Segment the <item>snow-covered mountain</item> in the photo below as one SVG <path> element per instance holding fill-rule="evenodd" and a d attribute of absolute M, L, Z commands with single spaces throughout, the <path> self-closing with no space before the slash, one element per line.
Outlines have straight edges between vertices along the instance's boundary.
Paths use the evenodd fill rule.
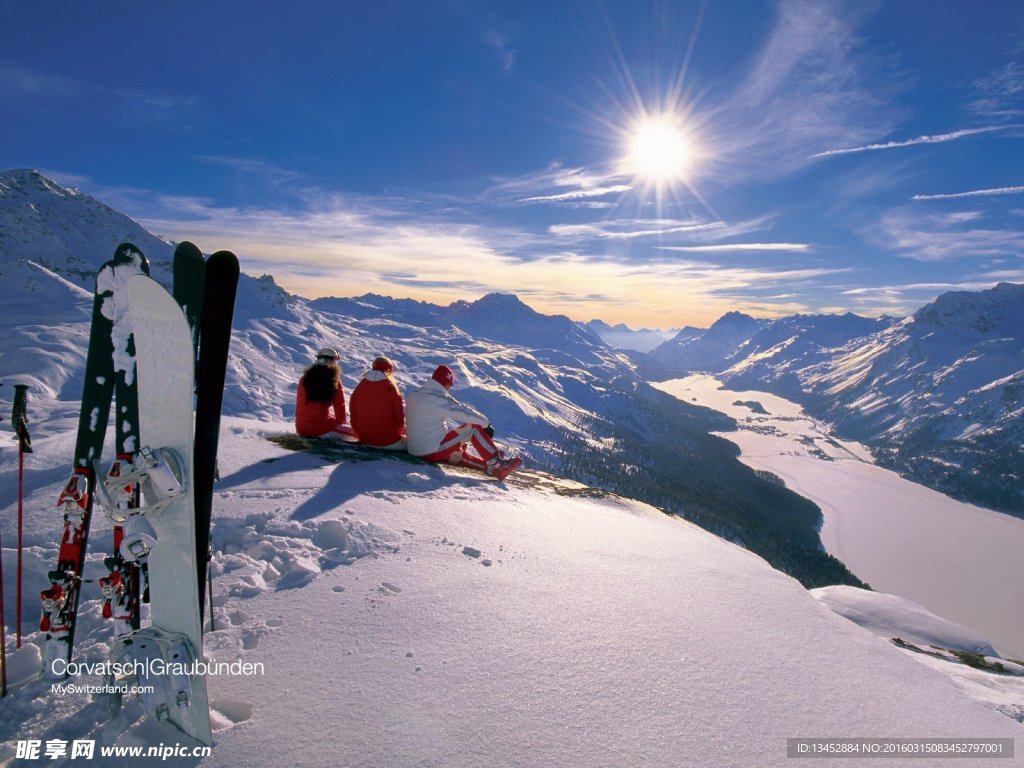
<path fill-rule="evenodd" d="M 918 311 L 914 316 L 879 333 L 857 347 L 842 350 L 831 361 L 807 370 L 804 385 L 819 413 L 832 403 L 832 420 L 842 432 L 872 445 L 879 460 L 901 469 L 916 480 L 957 496 L 1021 516 L 1024 512 L 1024 286 L 1004 283 L 983 292 L 949 292 Z"/>
<path fill-rule="evenodd" d="M 151 234 L 129 217 L 74 189 L 65 188 L 34 170 L 16 169 L 0 173 L 0 270 L 16 260 L 26 260 L 58 272 L 65 278 L 82 287 L 89 287 L 95 273 L 97 254 L 112 254 L 117 245 L 123 242 L 133 242 L 153 261 L 168 261 L 174 248 L 168 241 Z"/>
<path fill-rule="evenodd" d="M 638 329 L 633 329 L 623 323 L 612 326 L 599 319 L 595 319 L 583 324 L 596 334 L 607 344 L 612 347 L 641 352 L 649 352 L 670 339 L 679 335 L 683 331 L 669 332 L 644 328 Z M 686 330 L 697 332 L 699 329 L 687 328 Z"/>
<path fill-rule="evenodd" d="M 891 318 L 871 319 L 848 313 L 843 315 L 797 315 L 763 323 L 759 329 L 726 358 L 726 369 L 737 382 L 748 381 L 775 380 L 777 390 L 788 384 L 799 385 L 798 371 L 832 359 L 835 349 L 854 343 L 890 326 L 892 322 Z"/>
<path fill-rule="evenodd" d="M 767 323 L 740 312 L 733 311 L 726 314 L 706 330 L 685 327 L 672 339 L 663 343 L 649 352 L 652 358 L 667 368 L 679 373 L 698 371 L 716 372 L 727 366 L 727 361 L 736 351 L 762 328 Z"/>
<path fill-rule="evenodd" d="M 763 389 L 800 402 L 813 414 L 833 423 L 839 434 L 871 446 L 878 459 L 914 479 L 958 497 L 1021 516 L 1024 509 L 1024 367 L 1024 286 L 1003 283 L 983 292 L 948 292 L 907 319 L 870 319 L 854 316 L 798 316 L 767 322 L 727 315 L 702 336 L 663 345 L 650 354 L 675 372 L 709 371 L 733 389 Z M 722 324 L 735 331 L 731 336 L 715 329 Z"/>
<path fill-rule="evenodd" d="M 227 415 L 289 421 L 294 415 L 295 383 L 318 349 L 327 346 L 340 350 L 344 385 L 350 392 L 376 355 L 385 354 L 397 363 L 396 379 L 404 392 L 422 383 L 441 362 L 457 370 L 456 395 L 486 413 L 496 428 L 498 438 L 522 452 L 530 465 L 566 471 L 588 482 L 644 498 L 745 545 L 810 586 L 860 582 L 819 546 L 820 509 L 738 462 L 734 445 L 708 433 L 735 428 L 729 419 L 656 392 L 637 375 L 637 362 L 622 350 L 612 349 L 592 332 L 565 317 L 540 315 L 514 296 L 495 294 L 445 307 L 404 299 L 367 295 L 358 298 L 309 300 L 287 293 L 268 275 L 256 278 L 243 274 L 240 282 L 224 406 Z M 68 246 L 45 256 L 47 267 L 11 248 L 3 252 L 11 279 L 9 295 L 35 291 L 21 311 L 3 316 L 5 376 L 30 384 L 41 408 L 65 429 L 74 430 L 75 402 L 80 393 L 92 285 Z M 46 208 L 38 197 L 51 193 L 66 202 L 48 207 L 51 217 L 74 219 L 80 212 L 96 230 L 87 240 L 107 245 L 91 255 L 93 270 L 114 251 L 123 216 L 34 174 L 26 177 L 39 183 L 21 208 Z M 138 241 L 158 247 L 151 259 L 153 275 L 169 284 L 169 243 L 135 233 Z M 75 232 L 84 224 L 48 224 L 48 231 Z M 7 186 L 22 184 L 27 174 L 15 171 Z"/>
<path fill-rule="evenodd" d="M 775 320 L 757 319 L 739 312 L 729 312 L 704 331 L 685 329 L 673 339 L 652 350 L 651 357 L 667 368 L 678 373 L 702 372 L 721 373 L 728 371 L 730 376 L 745 376 L 754 382 L 768 377 L 778 381 L 787 379 L 789 374 L 829 358 L 833 350 L 889 326 L 893 320 L 886 318 L 876 320 L 863 318 L 850 313 L 843 315 L 797 315 Z"/>

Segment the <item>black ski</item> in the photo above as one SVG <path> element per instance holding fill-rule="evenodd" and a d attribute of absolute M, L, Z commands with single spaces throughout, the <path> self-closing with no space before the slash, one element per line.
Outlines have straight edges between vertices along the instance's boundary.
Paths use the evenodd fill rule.
<path fill-rule="evenodd" d="M 234 253 L 219 250 L 206 261 L 205 290 L 200 318 L 199 355 L 196 371 L 196 416 L 194 458 L 194 476 L 197 577 L 199 586 L 200 618 L 204 616 L 204 600 L 209 562 L 213 486 L 216 475 L 216 460 L 230 337 L 239 273 L 239 263 Z"/>
<path fill-rule="evenodd" d="M 205 289 L 205 260 L 199 248 L 191 242 L 183 241 L 176 248 L 173 258 L 173 297 L 182 309 L 192 330 L 194 347 L 198 354 L 198 334 Z"/>

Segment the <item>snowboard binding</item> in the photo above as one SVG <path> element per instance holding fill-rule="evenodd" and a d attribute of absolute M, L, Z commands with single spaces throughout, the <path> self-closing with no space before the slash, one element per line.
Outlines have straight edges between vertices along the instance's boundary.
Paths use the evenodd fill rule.
<path fill-rule="evenodd" d="M 189 638 L 183 633 L 166 631 L 154 626 L 141 629 L 116 639 L 110 653 L 110 660 L 123 669 L 136 670 L 131 676 L 141 687 L 141 702 L 147 713 L 156 720 L 169 722 L 192 738 L 199 738 L 194 719 L 199 713 L 192 712 L 193 694 L 190 672 L 197 658 Z M 128 678 L 117 680 L 108 673 L 108 684 L 128 682 Z"/>

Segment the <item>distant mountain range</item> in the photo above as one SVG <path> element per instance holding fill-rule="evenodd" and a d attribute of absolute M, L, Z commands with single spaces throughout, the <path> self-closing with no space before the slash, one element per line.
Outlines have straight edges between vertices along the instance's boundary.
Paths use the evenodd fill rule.
<path fill-rule="evenodd" d="M 758 320 L 735 312 L 726 315 L 703 333 L 682 333 L 652 351 L 649 355 L 676 376 L 697 371 L 713 373 L 731 389 L 764 389 L 800 403 L 812 414 L 833 424 L 839 435 L 866 443 L 879 461 L 916 480 L 959 498 L 1013 514 L 1024 515 L 1024 286 L 1002 283 L 987 291 L 946 293 L 908 318 L 864 318 L 853 315 L 794 316 L 775 320 Z"/>
<path fill-rule="evenodd" d="M 666 341 L 677 335 L 680 331 L 666 331 L 646 329 L 633 329 L 622 323 L 612 326 L 599 319 L 594 319 L 584 324 L 607 344 L 611 347 L 642 352 L 649 352 Z M 690 329 L 696 331 L 700 329 Z"/>

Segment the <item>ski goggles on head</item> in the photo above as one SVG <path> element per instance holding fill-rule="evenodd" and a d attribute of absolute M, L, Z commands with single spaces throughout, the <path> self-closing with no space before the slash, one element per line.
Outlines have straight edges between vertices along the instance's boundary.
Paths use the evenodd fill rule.
<path fill-rule="evenodd" d="M 317 354 L 316 359 L 318 363 L 336 363 L 339 359 L 339 354 L 336 350 L 328 348 L 323 348 Z"/>

